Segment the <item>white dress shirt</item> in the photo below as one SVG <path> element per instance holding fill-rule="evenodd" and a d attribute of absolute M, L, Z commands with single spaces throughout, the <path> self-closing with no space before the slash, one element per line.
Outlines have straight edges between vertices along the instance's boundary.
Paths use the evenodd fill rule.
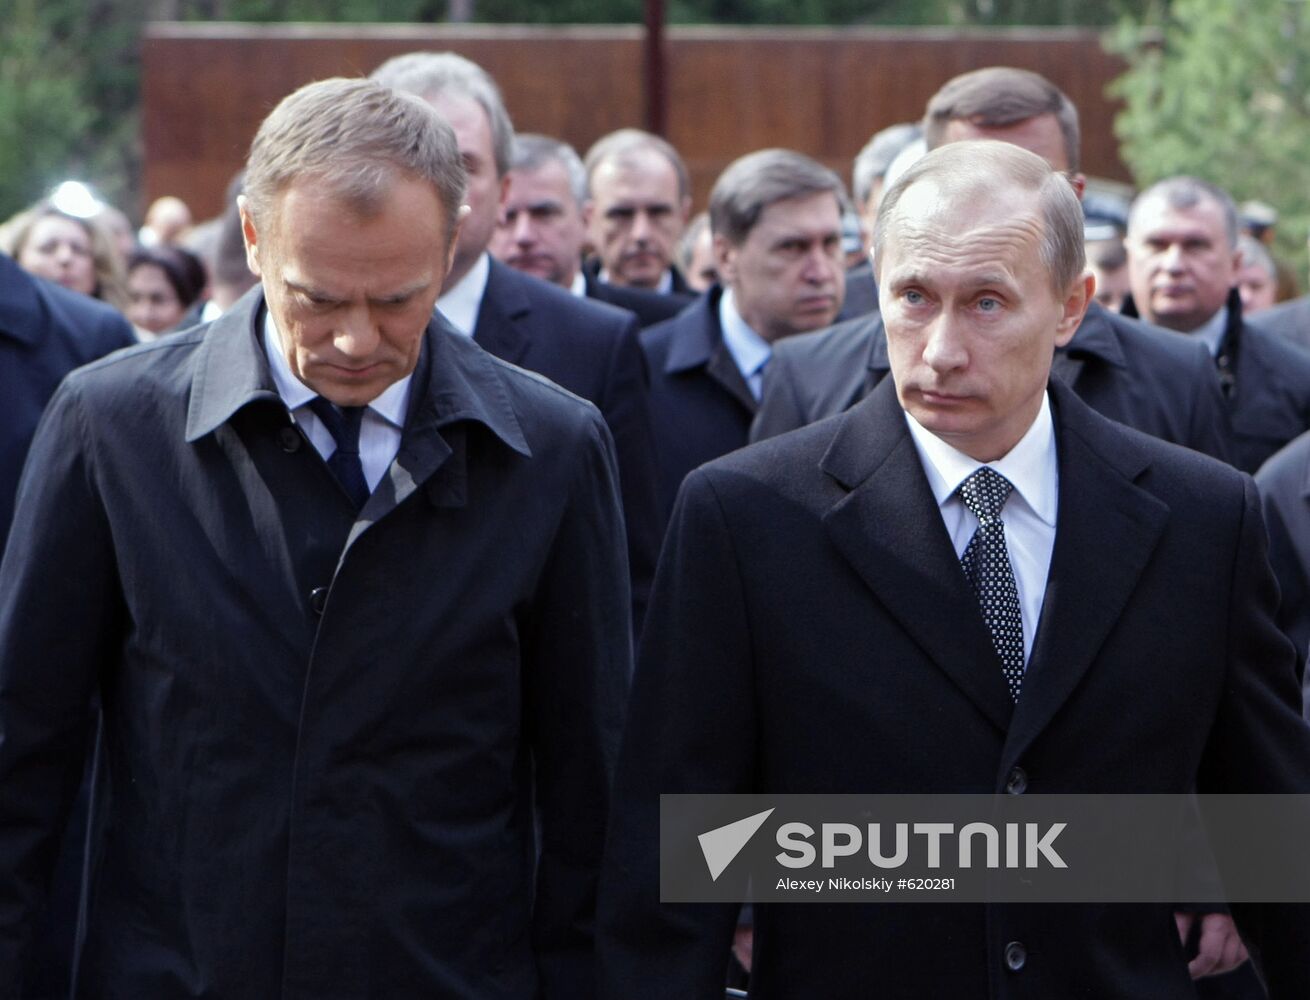
<path fill-rule="evenodd" d="M 1015 577 L 1022 617 L 1025 664 L 1030 656 L 1044 598 L 1055 537 L 1058 502 L 1058 465 L 1049 398 L 1044 394 L 1039 413 L 1027 432 L 1003 458 L 986 464 L 1009 481 L 1014 488 L 1001 511 L 1008 554 Z M 956 492 L 961 484 L 983 464 L 965 455 L 926 429 L 906 411 L 907 423 L 922 465 L 958 558 L 962 556 L 979 523 Z"/>
<path fill-rule="evenodd" d="M 361 464 L 370 492 L 375 489 L 398 453 L 409 400 L 412 375 L 408 375 L 389 386 L 367 406 L 361 424 L 359 442 Z M 331 433 L 308 405 L 319 395 L 293 375 L 281 345 L 281 340 L 271 313 L 266 313 L 264 328 L 264 347 L 277 391 L 296 422 L 325 461 L 335 452 L 336 442 Z"/>
<path fill-rule="evenodd" d="M 451 324 L 457 331 L 471 338 L 476 330 L 477 320 L 490 272 L 490 257 L 485 251 L 461 280 L 439 297 L 435 307 Z"/>
<path fill-rule="evenodd" d="M 586 281 L 583 273 L 580 268 L 575 274 L 574 278 L 569 287 L 570 292 L 576 297 L 582 298 L 586 298 Z"/>
<path fill-rule="evenodd" d="M 720 298 L 718 310 L 720 324 L 725 346 L 757 402 L 761 399 L 764 369 L 771 357 L 772 347 L 741 316 L 735 304 L 735 297 L 731 288 L 725 288 Z"/>
<path fill-rule="evenodd" d="M 1210 319 L 1194 330 L 1190 331 L 1190 335 L 1200 338 L 1208 347 L 1212 357 L 1217 357 L 1227 328 L 1228 318 L 1228 309 L 1226 305 L 1217 311 Z"/>

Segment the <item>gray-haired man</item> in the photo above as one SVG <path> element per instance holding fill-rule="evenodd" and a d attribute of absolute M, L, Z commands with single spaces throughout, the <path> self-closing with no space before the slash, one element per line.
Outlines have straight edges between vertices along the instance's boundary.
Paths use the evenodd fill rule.
<path fill-rule="evenodd" d="M 328 80 L 298 90 L 272 111 L 253 142 L 241 211 L 249 262 L 262 282 L 216 322 L 82 369 L 64 382 L 34 443 L 0 580 L 0 976 L 4 995 L 23 995 L 15 970 L 49 873 L 54 836 L 79 776 L 86 706 L 98 691 L 103 706 L 108 800 L 101 869 L 93 879 L 83 980 L 98 995 L 149 997 L 587 997 L 595 869 L 629 664 L 627 579 L 614 461 L 606 427 L 593 407 L 480 351 L 432 312 L 453 256 L 466 180 L 453 130 L 429 106 L 368 81 Z"/>

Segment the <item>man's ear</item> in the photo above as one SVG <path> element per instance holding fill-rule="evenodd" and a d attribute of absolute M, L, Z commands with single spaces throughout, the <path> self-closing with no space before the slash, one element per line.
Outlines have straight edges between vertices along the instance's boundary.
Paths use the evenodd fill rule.
<path fill-rule="evenodd" d="M 1086 187 L 1086 176 L 1080 172 L 1076 172 L 1069 176 L 1069 181 L 1076 195 L 1080 202 L 1082 201 Z"/>
<path fill-rule="evenodd" d="M 1089 304 L 1093 298 L 1095 287 L 1095 279 L 1090 270 L 1086 270 L 1070 286 L 1064 298 L 1062 314 L 1057 326 L 1055 341 L 1056 346 L 1065 346 L 1072 338 L 1081 323 Z"/>
<path fill-rule="evenodd" d="M 684 228 L 691 216 L 692 204 L 692 200 L 690 196 L 685 196 L 681 199 L 680 206 L 681 224 Z"/>
<path fill-rule="evenodd" d="M 451 229 L 446 250 L 445 270 L 442 279 L 443 285 L 452 267 L 461 230 L 465 220 L 471 212 L 471 206 L 464 204 L 457 210 L 455 222 Z"/>
<path fill-rule="evenodd" d="M 255 223 L 250 210 L 248 198 L 243 194 L 238 196 L 237 202 L 248 268 L 258 279 L 263 277 L 259 263 L 259 239 Z"/>
<path fill-rule="evenodd" d="M 731 285 L 735 280 L 735 263 L 738 249 L 723 236 L 715 233 L 712 237 L 713 255 L 718 276 L 719 283 L 725 287 Z"/>

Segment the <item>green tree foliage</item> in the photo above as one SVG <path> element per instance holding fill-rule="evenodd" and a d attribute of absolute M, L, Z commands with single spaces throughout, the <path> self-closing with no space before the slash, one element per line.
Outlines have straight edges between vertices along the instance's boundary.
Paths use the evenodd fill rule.
<path fill-rule="evenodd" d="M 1174 0 L 1168 15 L 1124 21 L 1112 45 L 1129 59 L 1130 70 L 1112 85 L 1112 93 L 1127 104 L 1116 120 L 1122 155 L 1140 186 L 1179 173 L 1194 174 L 1227 189 L 1237 201 L 1259 198 L 1280 210 L 1279 242 L 1285 256 L 1302 256 L 1310 205 L 1310 6 L 1303 0 Z"/>
<path fill-rule="evenodd" d="M 95 113 L 82 97 L 78 83 L 78 69 L 69 55 L 62 56 L 49 25 L 37 15 L 43 0 L 11 0 L 0 42 L 0 219 L 6 218 L 44 194 L 50 178 L 70 165 L 70 137 L 81 135 L 90 125 Z"/>

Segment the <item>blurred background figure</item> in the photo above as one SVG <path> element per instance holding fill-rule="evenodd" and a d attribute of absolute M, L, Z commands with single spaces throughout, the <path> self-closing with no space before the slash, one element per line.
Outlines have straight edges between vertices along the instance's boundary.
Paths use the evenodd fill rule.
<path fill-rule="evenodd" d="M 184 317 L 203 295 L 207 282 L 204 266 L 197 257 L 181 247 L 162 245 L 140 248 L 132 256 L 127 267 L 127 286 L 129 301 L 127 316 L 136 329 L 139 340 L 152 340 L 164 333 L 180 328 Z"/>
<path fill-rule="evenodd" d="M 126 262 L 137 248 L 136 233 L 127 215 L 118 208 L 107 203 L 101 203 L 98 211 L 88 216 L 92 223 L 104 232 L 117 253 L 119 260 Z"/>
<path fill-rule="evenodd" d="M 1296 268 L 1274 255 L 1274 249 L 1279 213 L 1273 206 L 1258 200 L 1247 200 L 1238 207 L 1239 222 L 1242 232 L 1264 247 L 1274 269 L 1275 279 L 1275 302 L 1284 302 L 1295 298 L 1301 293 Z"/>
<path fill-rule="evenodd" d="M 1268 309 L 1278 302 L 1278 269 L 1267 248 L 1253 236 L 1244 233 L 1239 239 L 1238 245 L 1241 255 L 1237 276 L 1238 287 L 1244 316 L 1249 316 Z"/>
<path fill-rule="evenodd" d="M 1087 264 L 1095 277 L 1096 285 L 1094 294 L 1095 301 L 1111 312 L 1119 312 L 1130 289 L 1126 250 L 1119 235 L 1111 229 L 1108 238 L 1089 239 L 1086 245 Z"/>
<path fill-rule="evenodd" d="M 165 196 L 155 200 L 149 208 L 138 238 L 141 245 L 147 247 L 162 245 L 171 245 L 180 242 L 192 223 L 192 215 L 187 205 L 179 198 L 172 196 Z"/>
<path fill-rule="evenodd" d="M 861 221 L 867 251 L 874 232 L 878 210 L 886 184 L 887 171 L 899 153 L 922 136 L 922 127 L 917 123 L 900 123 L 883 129 L 873 135 L 854 160 L 852 171 L 852 192 Z"/>
<path fill-rule="evenodd" d="M 719 279 L 714 259 L 712 235 L 707 212 L 701 212 L 692 219 L 679 241 L 676 254 L 676 263 L 690 289 L 698 294 L 706 291 Z"/>
<path fill-rule="evenodd" d="M 107 234 L 91 219 L 74 216 L 57 208 L 50 201 L 42 201 L 9 220 L 0 235 L 0 248 L 13 257 L 24 270 L 82 294 L 98 298 L 123 311 L 126 305 L 121 257 Z"/>

